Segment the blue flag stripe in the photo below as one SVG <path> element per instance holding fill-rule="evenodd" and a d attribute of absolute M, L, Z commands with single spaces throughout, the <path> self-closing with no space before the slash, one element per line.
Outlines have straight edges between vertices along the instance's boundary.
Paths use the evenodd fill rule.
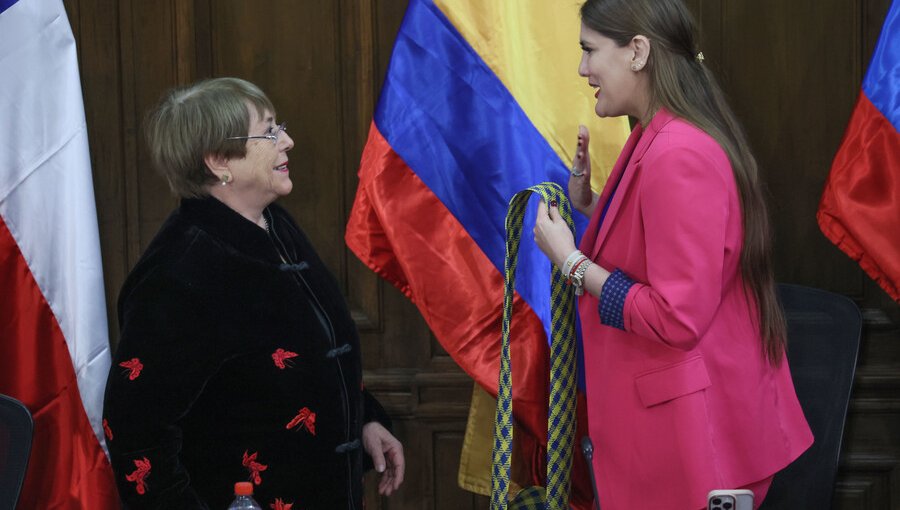
<path fill-rule="evenodd" d="M 1 14 L 6 10 L 13 5 L 19 1 L 17 0 L 0 0 L 0 14 Z"/>
<path fill-rule="evenodd" d="M 508 201 L 515 193 L 537 183 L 550 180 L 567 187 L 568 170 L 502 83 L 433 3 L 426 0 L 411 0 L 397 39 L 374 120 L 386 140 L 459 221 L 499 271 L 503 272 L 505 232 L 504 223 Z M 523 235 L 516 289 L 538 315 L 549 334 L 549 262 L 535 246 L 531 235 Z M 533 226 L 536 202 L 531 201 L 523 232 L 530 233 Z M 577 214 L 576 228 L 580 236 L 588 221 Z"/>
<path fill-rule="evenodd" d="M 872 103 L 888 120 L 896 128 L 900 132 L 900 0 L 894 0 L 887 14 L 878 42 L 863 83 L 863 91 Z"/>

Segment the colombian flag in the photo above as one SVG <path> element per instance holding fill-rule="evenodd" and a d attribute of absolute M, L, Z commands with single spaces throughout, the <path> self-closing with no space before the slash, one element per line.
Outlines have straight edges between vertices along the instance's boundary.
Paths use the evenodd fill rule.
<path fill-rule="evenodd" d="M 848 255 L 896 301 L 900 303 L 900 1 L 895 0 L 890 7 L 873 57 L 862 85 L 862 89 L 840 147 L 835 157 L 817 214 L 818 223 L 825 236 Z"/>
<path fill-rule="evenodd" d="M 600 119 L 595 116 L 593 91 L 577 73 L 581 52 L 578 44 L 580 24 L 577 1 L 485 2 L 481 0 L 411 0 L 398 34 L 360 166 L 358 191 L 346 232 L 346 244 L 367 265 L 398 288 L 416 304 L 442 346 L 479 385 L 495 396 L 497 392 L 503 294 L 504 224 L 508 202 L 515 193 L 542 181 L 554 181 L 566 188 L 577 139 L 577 124 L 586 124 L 592 133 L 592 186 L 601 188 L 629 132 L 627 118 Z M 521 432 L 515 441 L 536 446 L 524 456 L 535 462 L 529 483 L 541 483 L 547 432 L 548 339 L 550 326 L 549 263 L 533 243 L 532 232 L 536 203 L 527 212 L 520 252 L 511 336 L 514 408 Z M 575 213 L 578 235 L 586 228 L 587 218 Z M 580 494 L 590 500 L 590 486 Z"/>

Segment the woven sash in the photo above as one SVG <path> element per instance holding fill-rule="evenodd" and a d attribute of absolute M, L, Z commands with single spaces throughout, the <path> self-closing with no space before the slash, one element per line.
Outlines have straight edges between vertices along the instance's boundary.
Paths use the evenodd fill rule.
<path fill-rule="evenodd" d="M 505 280 L 501 356 L 492 464 L 492 485 L 491 510 L 506 510 L 508 501 L 513 509 L 534 509 L 563 510 L 568 508 L 572 454 L 574 446 L 575 424 L 576 360 L 575 356 L 574 291 L 558 268 L 551 264 L 551 305 L 552 313 L 550 359 L 550 385 L 548 426 L 546 487 L 529 487 L 521 491 L 509 502 L 508 497 L 513 434 L 512 421 L 512 388 L 509 333 L 512 314 L 515 272 L 524 215 L 530 194 L 538 193 L 546 203 L 557 201 L 562 216 L 574 233 L 574 228 L 568 200 L 559 185 L 549 182 L 534 186 L 518 193 L 511 199 L 506 219 L 506 233 Z"/>

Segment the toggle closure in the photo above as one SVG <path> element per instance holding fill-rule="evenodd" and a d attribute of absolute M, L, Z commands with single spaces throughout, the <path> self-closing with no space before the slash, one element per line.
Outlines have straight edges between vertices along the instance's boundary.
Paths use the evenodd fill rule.
<path fill-rule="evenodd" d="M 359 439 L 355 439 L 355 440 L 338 445 L 335 449 L 335 452 L 338 454 L 347 453 L 355 450 L 359 448 L 361 443 Z"/>
<path fill-rule="evenodd" d="M 300 263 L 294 264 L 285 263 L 280 265 L 279 268 L 281 271 L 288 272 L 297 272 L 308 269 L 309 267 L 308 263 L 301 261 Z"/>
<path fill-rule="evenodd" d="M 330 350 L 326 354 L 326 358 L 331 359 L 344 354 L 350 352 L 352 348 L 350 344 L 345 344 L 341 346 Z"/>

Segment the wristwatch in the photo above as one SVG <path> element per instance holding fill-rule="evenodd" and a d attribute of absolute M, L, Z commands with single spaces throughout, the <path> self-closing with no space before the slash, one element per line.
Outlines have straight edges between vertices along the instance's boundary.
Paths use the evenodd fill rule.
<path fill-rule="evenodd" d="M 588 267 L 593 264 L 589 259 L 586 260 L 577 267 L 575 271 L 570 278 L 575 291 L 575 296 L 580 296 L 584 294 L 584 290 L 583 286 L 584 282 L 584 276 Z"/>

